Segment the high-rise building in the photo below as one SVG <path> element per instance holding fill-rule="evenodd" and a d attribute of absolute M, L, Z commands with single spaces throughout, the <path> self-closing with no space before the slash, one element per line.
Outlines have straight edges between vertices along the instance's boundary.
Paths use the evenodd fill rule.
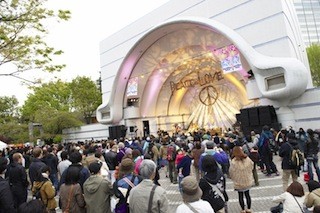
<path fill-rule="evenodd" d="M 295 6 L 303 37 L 304 40 L 307 47 L 313 43 L 320 43 L 320 1 L 318 0 L 294 0 L 294 6 Z"/>

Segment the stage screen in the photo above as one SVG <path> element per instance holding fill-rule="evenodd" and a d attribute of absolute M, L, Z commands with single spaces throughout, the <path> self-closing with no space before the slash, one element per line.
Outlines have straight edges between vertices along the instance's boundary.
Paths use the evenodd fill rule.
<path fill-rule="evenodd" d="M 222 70 L 225 72 L 223 73 L 228 73 L 236 71 L 239 71 L 243 69 L 240 58 L 240 54 L 239 51 L 235 45 L 229 45 L 222 48 L 215 50 L 215 52 L 214 54 L 220 59 Z"/>
<path fill-rule="evenodd" d="M 127 87 L 127 97 L 132 96 L 137 96 L 138 94 L 138 77 L 134 77 L 134 78 L 129 79 Z"/>

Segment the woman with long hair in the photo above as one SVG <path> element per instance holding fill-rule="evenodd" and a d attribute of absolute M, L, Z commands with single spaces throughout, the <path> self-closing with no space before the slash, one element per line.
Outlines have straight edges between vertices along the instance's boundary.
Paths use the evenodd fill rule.
<path fill-rule="evenodd" d="M 251 199 L 249 191 L 252 186 L 254 182 L 253 176 L 252 173 L 254 163 L 252 161 L 249 157 L 245 154 L 240 146 L 234 146 L 232 154 L 232 158 L 229 170 L 230 178 L 232 179 L 234 186 L 234 190 L 238 191 L 239 203 L 242 209 L 241 213 L 251 213 Z M 246 198 L 247 208 L 244 207 L 246 207 L 244 201 L 244 195 Z"/>

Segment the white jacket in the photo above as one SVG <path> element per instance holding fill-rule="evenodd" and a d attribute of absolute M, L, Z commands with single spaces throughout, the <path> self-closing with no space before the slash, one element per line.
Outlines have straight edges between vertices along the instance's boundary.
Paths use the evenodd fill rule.
<path fill-rule="evenodd" d="M 301 213 L 301 209 L 300 208 L 301 206 L 302 210 L 303 208 L 305 196 L 301 197 L 295 197 L 291 194 L 288 192 L 284 192 L 284 193 L 278 196 L 275 196 L 272 201 L 278 203 L 283 202 L 283 213 Z M 299 204 L 298 206 L 298 202 Z M 297 199 L 294 199 L 295 198 Z"/>
<path fill-rule="evenodd" d="M 200 213 L 214 213 L 214 211 L 211 206 L 210 203 L 201 199 L 200 200 L 193 202 L 189 203 L 192 207 Z M 176 213 L 193 213 L 193 212 L 185 203 L 181 203 L 176 210 Z"/>

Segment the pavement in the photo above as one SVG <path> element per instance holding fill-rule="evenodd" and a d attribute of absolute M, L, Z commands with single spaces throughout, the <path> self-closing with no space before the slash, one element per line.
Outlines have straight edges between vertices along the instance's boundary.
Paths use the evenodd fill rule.
<path fill-rule="evenodd" d="M 281 176 L 272 175 L 271 177 L 268 177 L 259 170 L 258 169 L 259 182 L 259 186 L 255 186 L 250 189 L 250 193 L 252 202 L 251 210 L 255 213 L 269 213 L 272 206 L 276 206 L 278 204 L 272 202 L 272 198 L 277 195 L 283 194 L 282 187 L 282 179 L 281 158 L 278 156 L 274 156 L 274 161 Z M 165 177 L 164 171 L 161 171 L 160 174 L 161 178 L 159 182 L 160 182 L 161 186 L 166 189 L 168 200 L 169 198 L 169 209 L 168 213 L 174 213 L 176 209 L 182 202 L 180 193 L 178 189 L 178 185 L 170 183 L 169 179 Z M 238 213 L 242 210 L 238 201 L 238 194 L 233 188 L 233 184 L 231 179 L 227 178 L 226 183 L 226 187 L 227 193 L 229 197 L 228 206 L 228 213 Z M 301 173 L 299 178 L 299 182 L 304 186 L 305 192 L 307 192 L 307 186 L 303 179 L 303 173 Z M 289 180 L 289 183 L 293 180 Z"/>
<path fill-rule="evenodd" d="M 272 202 L 273 197 L 282 193 L 282 181 L 281 179 L 282 175 L 281 164 L 281 160 L 279 156 L 274 156 L 274 161 L 280 173 L 280 176 L 271 175 L 271 177 L 267 177 L 258 169 L 259 182 L 259 186 L 255 186 L 250 189 L 250 193 L 252 202 L 252 206 L 251 208 L 254 213 L 269 213 L 271 207 L 278 204 Z M 161 185 L 167 192 L 167 197 L 169 201 L 169 209 L 168 213 L 174 213 L 177 207 L 182 203 L 182 199 L 178 188 L 178 184 L 172 184 L 169 179 L 165 177 L 164 169 L 160 169 L 160 179 L 159 181 Z M 226 187 L 227 193 L 229 197 L 228 206 L 228 213 L 239 213 L 241 210 L 238 200 L 238 194 L 233 188 L 233 184 L 231 179 L 227 178 L 226 183 Z M 304 187 L 306 193 L 307 191 L 307 186 L 303 179 L 303 174 L 300 174 L 299 181 Z M 58 213 L 62 212 L 60 209 L 56 209 Z M 31 199 L 31 194 L 28 198 Z M 56 199 L 58 202 L 58 195 Z"/>

